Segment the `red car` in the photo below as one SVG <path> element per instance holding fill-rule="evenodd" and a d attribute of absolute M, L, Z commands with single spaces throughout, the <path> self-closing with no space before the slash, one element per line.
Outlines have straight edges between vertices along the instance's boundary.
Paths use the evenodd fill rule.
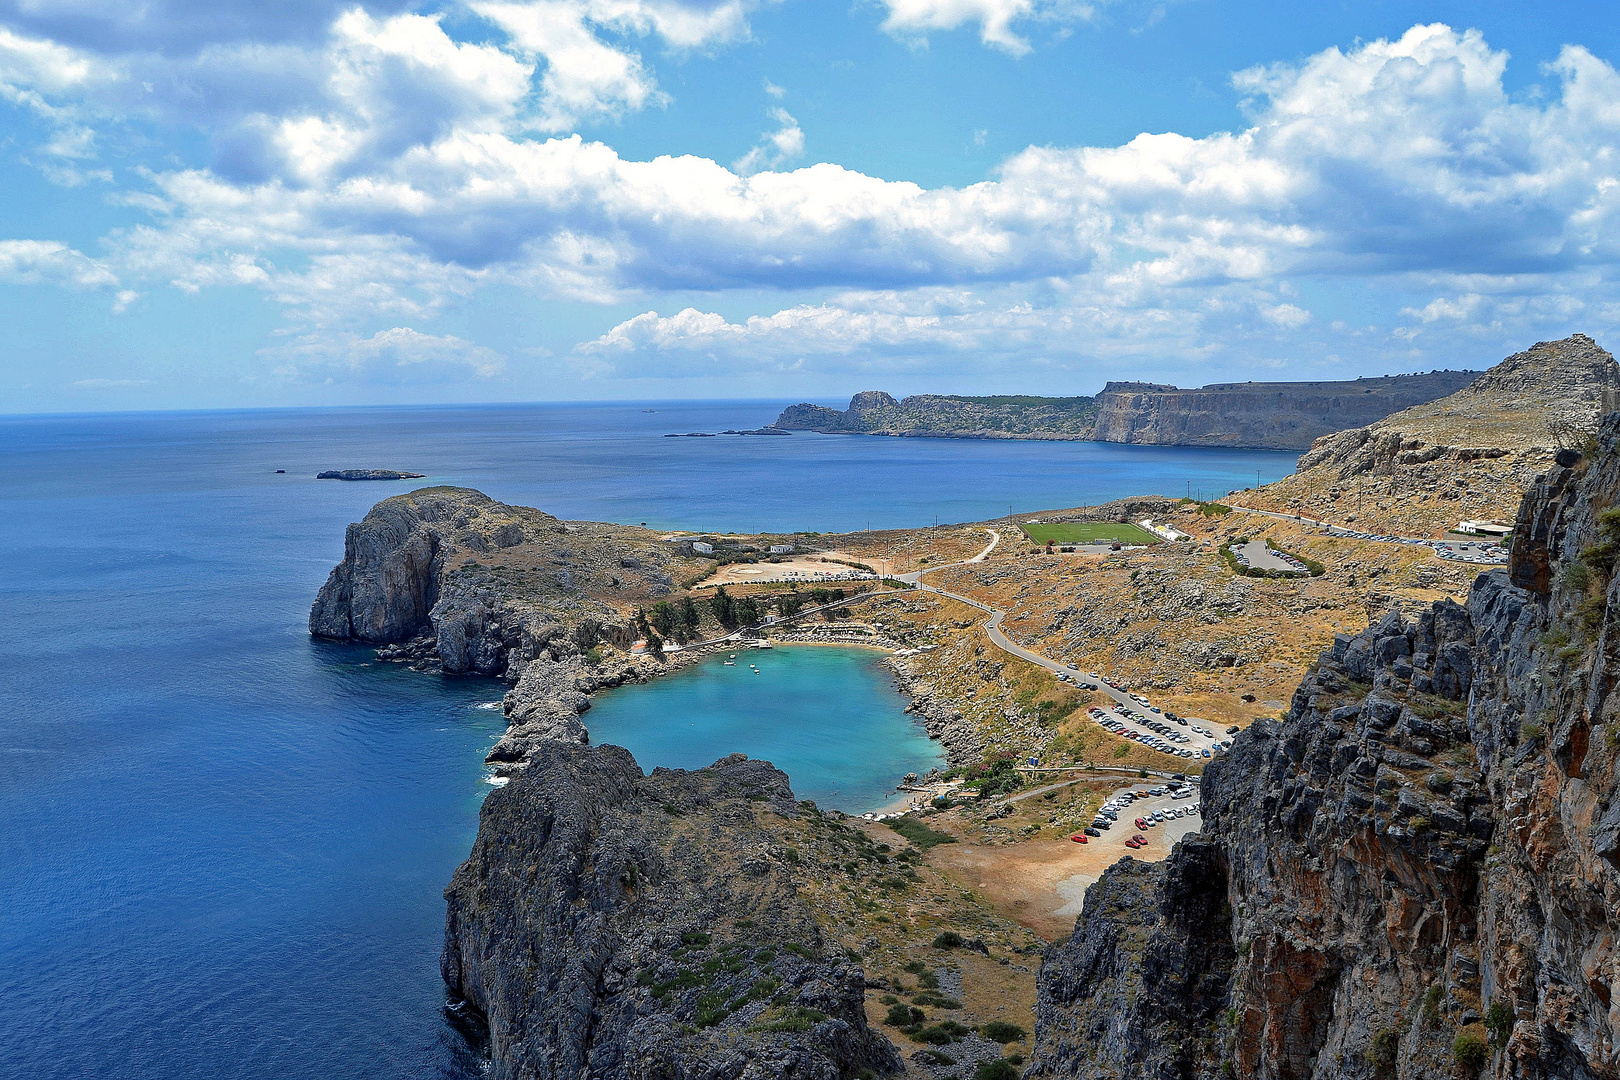
<path fill-rule="evenodd" d="M 1083 834 L 1071 834 L 1071 840 L 1078 843 L 1085 844 L 1089 842 L 1087 837 Z"/>

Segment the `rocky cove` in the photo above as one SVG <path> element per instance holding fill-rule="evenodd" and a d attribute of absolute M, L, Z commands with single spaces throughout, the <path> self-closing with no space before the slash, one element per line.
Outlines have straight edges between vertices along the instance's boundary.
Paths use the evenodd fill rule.
<path fill-rule="evenodd" d="M 313 636 L 378 645 L 378 659 L 403 662 L 422 670 L 493 675 L 511 685 L 502 703 L 509 731 L 490 751 L 489 762 L 504 773 L 520 767 L 534 748 L 549 740 L 585 743 L 590 737 L 583 718 L 594 692 L 656 678 L 709 657 L 725 646 L 694 646 L 655 659 L 631 652 L 634 610 L 670 594 L 676 575 L 690 580 L 714 565 L 648 531 L 632 527 L 559 520 L 534 509 L 507 506 L 469 489 L 436 488 L 384 500 L 346 531 L 344 556 L 315 600 L 309 620 Z M 889 661 L 899 688 L 914 699 L 910 710 L 955 763 L 973 760 L 982 748 L 969 722 L 900 661 Z"/>
<path fill-rule="evenodd" d="M 1146 1077 L 1610 1077 L 1617 1076 L 1615 911 L 1620 909 L 1620 718 L 1612 611 L 1620 600 L 1620 415 L 1610 415 L 1587 453 L 1562 455 L 1523 497 L 1509 567 L 1479 576 L 1463 605 L 1443 600 L 1412 618 L 1394 612 L 1334 641 L 1305 676 L 1282 719 L 1256 721 L 1203 776 L 1203 828 L 1159 864 L 1122 859 L 1089 889 L 1073 935 L 1047 946 L 1039 974 L 1029 1076 Z M 848 853 L 894 862 L 855 826 L 792 799 L 786 777 L 763 763 L 732 759 L 700 771 L 658 770 L 646 778 L 622 750 L 586 746 L 582 713 L 592 689 L 653 675 L 649 660 L 616 656 L 631 628 L 602 590 L 649 597 L 685 568 L 650 535 L 556 520 L 459 491 L 389 499 L 350 531 L 345 555 L 312 611 L 311 630 L 385 644 L 384 656 L 507 677 L 509 731 L 494 756 L 515 766 L 513 782 L 486 801 L 477 844 L 449 891 L 444 977 L 490 1024 L 495 1076 L 593 1076 L 967 1074 L 899 1058 L 856 999 L 872 992 L 871 945 L 825 917 L 823 890 L 857 871 Z M 948 733 L 958 708 L 910 676 L 922 717 Z"/>

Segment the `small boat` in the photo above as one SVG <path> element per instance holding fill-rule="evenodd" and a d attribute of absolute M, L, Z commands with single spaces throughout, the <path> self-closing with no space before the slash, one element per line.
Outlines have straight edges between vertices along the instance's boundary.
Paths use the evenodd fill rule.
<path fill-rule="evenodd" d="M 736 666 L 735 661 L 728 659 L 723 662 L 723 666 Z"/>

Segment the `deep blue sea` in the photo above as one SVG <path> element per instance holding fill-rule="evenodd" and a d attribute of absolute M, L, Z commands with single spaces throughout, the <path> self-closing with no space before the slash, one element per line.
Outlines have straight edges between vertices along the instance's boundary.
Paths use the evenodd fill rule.
<path fill-rule="evenodd" d="M 404 468 L 568 517 L 715 529 L 830 530 L 967 520 L 1148 492 L 1215 494 L 1288 473 L 1294 455 L 1262 452 L 821 436 L 662 439 L 664 432 L 752 427 L 772 420 L 782 403 L 230 412 L 0 419 L 0 784 L 0 1076 L 11 1077 L 250 1077 L 271 1080 L 477 1076 L 480 1060 L 447 1013 L 437 970 L 445 882 L 470 846 L 485 785 L 482 757 L 499 730 L 499 683 L 425 676 L 371 661 L 370 650 L 312 642 L 305 631 L 310 599 L 342 552 L 343 526 L 404 485 L 314 481 L 316 470 L 338 467 Z M 696 763 L 732 749 L 790 760 L 797 790 L 859 799 L 894 779 L 882 773 L 933 751 L 904 732 L 875 752 L 862 790 L 816 749 L 818 735 L 739 731 L 737 716 L 706 714 L 702 728 L 714 751 L 669 738 L 640 742 L 643 766 Z M 860 716 L 891 717 L 898 700 L 865 655 L 835 653 L 799 664 L 783 650 L 759 688 L 792 686 L 807 719 L 857 746 Z M 640 713 L 732 709 L 733 696 L 703 693 L 701 672 L 598 700 L 604 726 L 619 712 L 632 747 Z"/>

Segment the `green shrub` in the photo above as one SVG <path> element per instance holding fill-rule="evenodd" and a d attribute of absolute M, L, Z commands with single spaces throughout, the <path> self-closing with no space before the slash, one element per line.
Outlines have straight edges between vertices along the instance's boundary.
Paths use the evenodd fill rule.
<path fill-rule="evenodd" d="M 1439 1004 L 1443 991 L 1442 985 L 1438 983 L 1432 985 L 1426 990 L 1423 998 L 1422 1013 L 1425 1024 L 1432 1026 L 1439 1021 Z"/>
<path fill-rule="evenodd" d="M 926 1019 L 926 1014 L 920 1009 L 911 1007 L 902 1003 L 898 1003 L 889 1007 L 884 1023 L 897 1028 L 904 1028 L 922 1025 Z"/>
<path fill-rule="evenodd" d="M 1505 1046 L 1511 1036 L 1516 1020 L 1515 1010 L 1503 997 L 1497 997 L 1485 1012 L 1484 1025 L 1489 1032 L 1492 1045 L 1499 1048 Z"/>
<path fill-rule="evenodd" d="M 956 842 L 956 838 L 947 833 L 934 830 L 912 816 L 908 815 L 901 818 L 892 820 L 887 823 L 891 829 L 902 836 L 918 848 L 925 850 L 940 844 Z"/>
<path fill-rule="evenodd" d="M 1544 733 L 1544 728 L 1540 723 L 1533 721 L 1525 721 L 1520 725 L 1519 732 L 1522 739 L 1527 742 L 1533 742 L 1541 738 Z"/>
<path fill-rule="evenodd" d="M 946 996 L 933 989 L 926 989 L 914 995 L 913 1000 L 915 1004 L 937 1008 L 942 1008 L 952 1010 L 958 1010 L 962 1008 L 962 1003 L 958 1000 Z"/>
<path fill-rule="evenodd" d="M 757 1030 L 769 1032 L 803 1033 L 815 1024 L 826 1019 L 826 1014 L 815 1010 L 802 1007 L 794 1007 L 773 1010 L 755 1026 Z"/>
<path fill-rule="evenodd" d="M 980 1032 L 986 1039 L 1003 1045 L 1022 1040 L 1026 1033 L 1024 1029 L 1016 1025 L 1002 1021 L 993 1021 L 980 1026 Z"/>
<path fill-rule="evenodd" d="M 1400 1035 L 1398 1029 L 1386 1028 L 1376 1033 L 1364 1056 L 1368 1064 L 1378 1076 L 1386 1076 L 1394 1071 Z"/>
<path fill-rule="evenodd" d="M 960 933 L 952 930 L 945 930 L 936 936 L 932 944 L 935 949 L 950 949 L 962 946 L 965 940 Z"/>
<path fill-rule="evenodd" d="M 1490 1053 L 1488 1039 L 1488 1033 L 1482 1024 L 1472 1024 L 1459 1031 L 1453 1042 L 1453 1052 L 1458 1065 L 1472 1074 L 1477 1074 L 1487 1061 Z"/>
<path fill-rule="evenodd" d="M 922 1028 L 915 1032 L 907 1032 L 913 1040 L 938 1046 L 947 1044 L 971 1033 L 971 1029 L 955 1021 L 945 1020 Z"/>
<path fill-rule="evenodd" d="M 1019 1072 L 1007 1059 L 996 1059 L 982 1062 L 978 1065 L 973 1075 L 973 1080 L 1018 1080 Z"/>
<path fill-rule="evenodd" d="M 682 944 L 689 947 L 707 947 L 712 941 L 711 935 L 701 931 L 684 931 L 681 936 Z"/>

